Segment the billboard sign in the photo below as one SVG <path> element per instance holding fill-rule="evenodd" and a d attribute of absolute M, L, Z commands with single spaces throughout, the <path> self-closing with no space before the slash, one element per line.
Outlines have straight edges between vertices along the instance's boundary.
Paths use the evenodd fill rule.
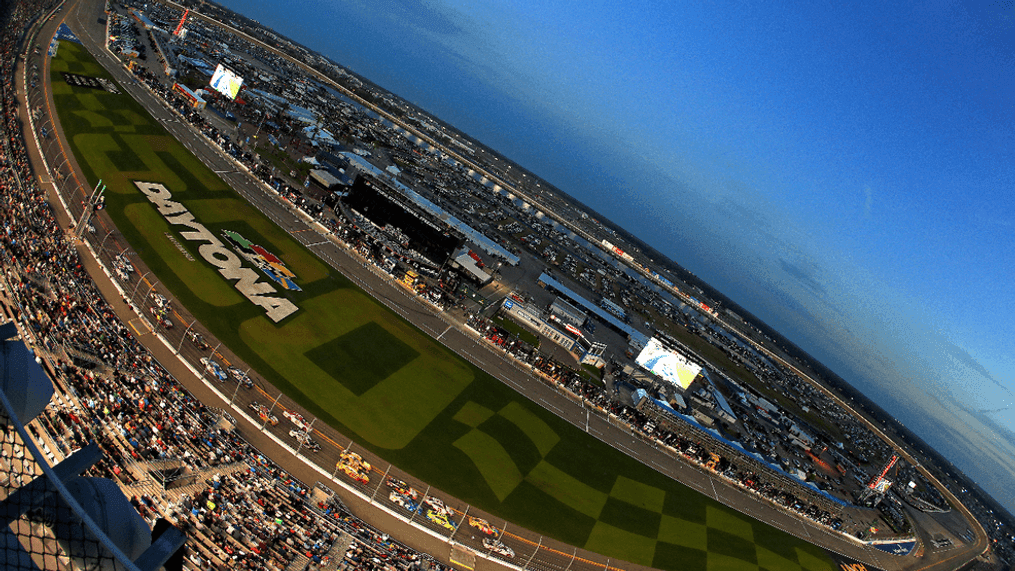
<path fill-rule="evenodd" d="M 636 363 L 666 381 L 677 386 L 684 390 L 691 384 L 700 372 L 702 367 L 690 361 L 683 355 L 662 345 L 654 336 L 635 359 Z"/>
<path fill-rule="evenodd" d="M 210 86 L 217 91 L 231 99 L 235 99 L 243 83 L 243 78 L 235 74 L 230 70 L 219 64 L 216 69 L 210 81 Z"/>

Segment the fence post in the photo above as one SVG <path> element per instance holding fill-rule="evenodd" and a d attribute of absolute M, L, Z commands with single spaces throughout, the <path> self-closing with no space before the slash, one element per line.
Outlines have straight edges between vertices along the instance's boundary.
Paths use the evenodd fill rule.
<path fill-rule="evenodd" d="M 390 462 L 389 465 L 385 471 L 382 477 L 370 499 L 372 504 L 376 495 L 380 488 L 386 481 L 387 475 L 391 467 Z"/>
<path fill-rule="evenodd" d="M 523 567 L 523 569 L 528 569 L 528 567 L 538 551 L 541 547 L 541 544 L 543 537 L 540 535 L 539 541 L 533 553 Z"/>
<path fill-rule="evenodd" d="M 276 398 L 265 417 L 264 422 L 262 425 L 261 430 L 263 432 L 270 418 L 272 413 L 275 406 L 278 402 L 282 395 L 281 391 L 278 397 Z"/>

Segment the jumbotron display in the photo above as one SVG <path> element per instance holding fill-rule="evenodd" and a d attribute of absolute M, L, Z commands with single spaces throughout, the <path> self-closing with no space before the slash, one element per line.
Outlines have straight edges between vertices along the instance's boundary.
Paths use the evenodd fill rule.
<path fill-rule="evenodd" d="M 636 363 L 666 381 L 677 386 L 684 390 L 691 384 L 700 372 L 702 367 L 688 360 L 688 358 L 662 345 L 654 336 L 635 359 Z"/>
<path fill-rule="evenodd" d="M 231 99 L 235 99 L 243 83 L 243 78 L 237 75 L 219 63 L 210 81 L 210 86 L 217 91 Z"/>

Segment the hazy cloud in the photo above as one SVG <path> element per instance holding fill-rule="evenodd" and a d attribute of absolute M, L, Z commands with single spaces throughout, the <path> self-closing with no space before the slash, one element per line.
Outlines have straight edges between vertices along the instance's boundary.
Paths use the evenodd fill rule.
<path fill-rule="evenodd" d="M 782 270 L 808 289 L 818 297 L 823 297 L 826 293 L 825 287 L 818 278 L 817 268 L 813 266 L 806 268 L 801 265 L 790 262 L 783 258 L 779 258 L 779 263 Z"/>
<path fill-rule="evenodd" d="M 950 342 L 945 342 L 944 347 L 948 355 L 955 359 L 964 365 L 975 371 L 1000 388 L 1010 396 L 1013 396 L 1011 390 L 992 376 L 988 370 L 963 348 Z"/>
<path fill-rule="evenodd" d="M 375 4 L 372 8 L 378 13 L 385 14 L 388 19 L 423 32 L 440 36 L 462 36 L 469 32 L 459 23 L 457 15 L 438 5 L 434 5 L 424 0 L 382 0 L 383 9 Z"/>

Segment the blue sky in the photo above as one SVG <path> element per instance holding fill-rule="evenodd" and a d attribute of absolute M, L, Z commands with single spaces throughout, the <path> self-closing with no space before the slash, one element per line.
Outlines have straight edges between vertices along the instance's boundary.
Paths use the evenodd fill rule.
<path fill-rule="evenodd" d="M 397 0 L 262 3 L 251 0 L 225 0 L 225 4 L 325 54 L 478 138 L 623 225 L 757 314 L 878 401 L 1015 511 L 1015 353 L 1014 172 L 1015 168 L 1015 16 L 1011 3 L 988 5 L 955 2 L 824 4 L 619 2 Z"/>

